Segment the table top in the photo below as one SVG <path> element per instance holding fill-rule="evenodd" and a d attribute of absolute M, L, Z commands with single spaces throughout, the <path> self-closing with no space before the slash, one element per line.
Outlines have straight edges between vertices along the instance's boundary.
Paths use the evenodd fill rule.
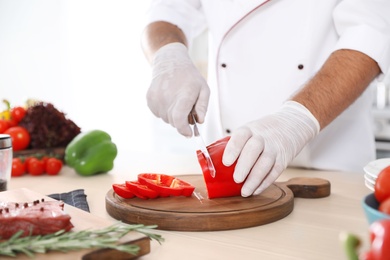
<path fill-rule="evenodd" d="M 368 250 L 368 224 L 361 205 L 363 197 L 371 192 L 364 184 L 364 172 L 342 172 L 320 171 L 288 168 L 277 181 L 285 181 L 294 177 L 317 177 L 326 179 L 331 182 L 331 195 L 325 198 L 317 199 L 294 198 L 294 210 L 286 217 L 278 221 L 257 227 L 225 231 L 193 232 L 184 232 L 156 230 L 166 239 L 161 245 L 154 241 L 151 242 L 151 252 L 141 259 L 185 259 L 265 259 L 269 260 L 292 259 L 346 259 L 339 237 L 342 232 L 350 232 L 359 236 L 362 240 L 361 251 Z M 107 174 L 85 177 L 77 174 L 70 168 L 65 165 L 58 176 L 24 176 L 11 179 L 9 189 L 27 188 L 45 195 L 56 193 L 67 192 L 77 189 L 85 189 L 91 213 L 97 216 L 115 221 L 105 210 L 105 197 L 112 184 L 136 179 L 137 174 L 147 172 L 173 174 L 171 175 L 196 174 L 201 173 L 196 156 L 159 154 L 135 152 L 118 153 L 114 169 Z"/>

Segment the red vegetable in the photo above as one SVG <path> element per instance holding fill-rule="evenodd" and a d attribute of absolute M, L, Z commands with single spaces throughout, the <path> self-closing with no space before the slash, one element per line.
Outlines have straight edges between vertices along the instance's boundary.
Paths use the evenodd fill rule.
<path fill-rule="evenodd" d="M 375 197 L 379 203 L 380 203 L 388 198 L 390 198 L 390 166 L 389 166 L 385 168 L 378 174 L 375 184 L 374 189 L 374 193 Z"/>
<path fill-rule="evenodd" d="M 144 199 L 153 199 L 158 197 L 159 195 L 159 193 L 155 190 L 150 189 L 148 186 L 142 184 L 137 181 L 126 181 L 125 183 L 128 188 L 133 194 L 139 198 Z"/>
<path fill-rule="evenodd" d="M 19 158 L 13 158 L 12 162 L 12 166 L 11 175 L 12 177 L 16 177 L 21 176 L 25 174 L 25 166 L 21 159 Z"/>
<path fill-rule="evenodd" d="M 370 227 L 370 233 L 371 247 L 369 251 L 365 254 L 364 259 L 367 260 L 386 260 L 390 259 L 390 220 L 384 219 L 385 220 L 380 220 L 373 223 Z"/>
<path fill-rule="evenodd" d="M 62 161 L 56 158 L 48 158 L 45 163 L 45 172 L 49 175 L 57 175 L 60 171 L 61 170 L 63 165 Z"/>
<path fill-rule="evenodd" d="M 9 122 L 6 120 L 0 119 L 0 134 L 4 133 L 10 126 L 9 127 Z"/>
<path fill-rule="evenodd" d="M 27 130 L 24 128 L 20 126 L 15 126 L 8 128 L 4 133 L 9 135 L 11 136 L 13 149 L 15 151 L 23 150 L 27 148 L 29 146 L 30 142 L 30 136 Z"/>
<path fill-rule="evenodd" d="M 13 107 L 11 110 L 11 118 L 17 122 L 20 122 L 22 120 L 26 113 L 26 111 L 23 107 L 17 106 L 18 107 Z"/>
<path fill-rule="evenodd" d="M 135 196 L 142 199 L 153 199 L 158 197 L 179 196 L 191 196 L 196 187 L 184 181 L 173 176 L 168 175 L 164 174 L 156 174 L 146 173 L 138 175 L 138 180 L 134 181 L 127 181 L 123 184 L 113 184 L 113 189 L 115 193 L 119 196 L 123 198 L 132 198 Z"/>
<path fill-rule="evenodd" d="M 27 170 L 27 172 L 31 175 L 36 176 L 41 175 L 43 174 L 45 169 L 44 168 L 44 162 L 36 158 L 31 158 L 28 162 L 26 166 Z"/>
<path fill-rule="evenodd" d="M 163 197 L 170 196 L 191 196 L 195 188 L 195 187 L 188 183 L 173 176 L 164 174 L 159 174 L 146 173 L 138 175 L 138 179 L 139 183 L 145 185 L 151 189 L 157 191 L 159 196 Z"/>
<path fill-rule="evenodd" d="M 233 178 L 234 169 L 237 162 L 227 168 L 222 162 L 222 158 L 224 150 L 228 141 L 231 137 L 226 137 L 211 144 L 207 148 L 216 171 L 216 175 L 214 179 L 211 175 L 208 168 L 206 159 L 201 151 L 197 151 L 198 160 L 200 164 L 203 174 L 205 182 L 207 189 L 209 199 L 223 197 L 240 196 L 243 183 L 236 183 Z"/>
<path fill-rule="evenodd" d="M 135 197 L 135 196 L 129 189 L 126 185 L 127 184 L 113 184 L 112 186 L 115 193 L 119 196 L 126 199 Z"/>

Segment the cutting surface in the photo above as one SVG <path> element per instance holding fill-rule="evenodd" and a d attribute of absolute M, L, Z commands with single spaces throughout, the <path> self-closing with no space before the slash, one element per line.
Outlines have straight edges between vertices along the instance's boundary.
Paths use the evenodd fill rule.
<path fill-rule="evenodd" d="M 296 191 L 300 190 L 307 194 L 303 197 L 310 197 L 305 190 L 312 193 L 317 193 L 318 190 L 326 190 L 325 196 L 329 195 L 330 190 L 330 186 L 328 182 L 324 180 L 305 178 L 301 179 L 297 182 L 275 183 L 272 185 L 260 195 L 244 198 L 240 196 L 223 198 L 207 199 L 207 192 L 202 175 L 184 175 L 177 177 L 190 183 L 196 187 L 194 194 L 190 197 L 173 197 L 144 200 L 138 198 L 124 199 L 116 195 L 112 189 L 107 192 L 106 197 L 106 209 L 109 214 L 116 219 L 129 223 L 139 223 L 152 225 L 157 224 L 159 229 L 167 230 L 188 231 L 201 231 L 224 230 L 235 229 L 256 226 L 269 223 L 280 219 L 288 215 L 293 209 L 293 205 L 294 194 L 288 186 L 293 186 Z M 306 188 L 311 186 L 311 190 Z"/>
<path fill-rule="evenodd" d="M 84 260 L 92 259 L 96 260 L 109 259 L 132 259 L 138 257 L 117 251 L 108 249 L 87 249 L 83 250 L 71 251 L 66 253 L 58 252 L 51 252 L 44 254 L 37 254 L 35 258 L 44 260 L 49 259 L 57 260 L 68 259 L 86 259 Z M 79 231 L 89 229 L 97 229 L 106 227 L 113 224 L 111 221 L 97 217 L 87 212 L 66 204 L 65 205 L 64 209 L 71 217 L 71 221 L 74 227 L 71 231 Z M 35 200 L 39 200 L 43 198 L 48 201 L 53 199 L 28 189 L 23 188 L 8 191 L 0 192 L 0 201 L 11 202 L 31 202 Z M 136 232 L 131 232 L 119 241 L 122 243 L 129 244 L 135 244 L 140 247 L 139 256 L 147 254 L 150 252 L 150 240 L 145 236 Z M 31 259 L 31 258 L 20 254 L 17 259 Z"/>

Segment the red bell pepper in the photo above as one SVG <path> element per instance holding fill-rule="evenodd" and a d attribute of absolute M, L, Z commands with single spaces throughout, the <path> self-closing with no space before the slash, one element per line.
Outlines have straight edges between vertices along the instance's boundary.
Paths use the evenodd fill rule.
<path fill-rule="evenodd" d="M 207 165 L 207 161 L 203 154 L 200 150 L 197 151 L 197 155 L 199 163 L 201 167 L 207 190 L 209 199 L 223 197 L 240 196 L 243 183 L 236 183 L 233 178 L 233 175 L 236 164 L 236 161 L 232 166 L 226 167 L 222 162 L 222 157 L 227 143 L 230 138 L 229 136 L 212 143 L 207 148 L 216 171 L 216 175 L 214 179 L 211 175 Z"/>
<path fill-rule="evenodd" d="M 127 184 L 113 184 L 112 186 L 115 193 L 119 196 L 123 198 L 127 199 L 135 197 L 135 196 L 126 185 Z"/>
<path fill-rule="evenodd" d="M 125 183 L 127 187 L 133 194 L 139 198 L 144 199 L 153 199 L 158 197 L 159 195 L 159 193 L 155 190 L 153 190 L 137 181 L 126 181 Z"/>
<path fill-rule="evenodd" d="M 188 183 L 173 176 L 162 174 L 144 173 L 138 175 L 138 181 L 142 184 L 153 190 L 157 191 L 161 197 L 174 196 L 191 196 L 195 188 L 195 187 Z"/>
<path fill-rule="evenodd" d="M 390 219 L 383 219 L 370 224 L 370 233 L 371 247 L 369 251 L 364 255 L 364 260 L 386 260 L 390 259 Z"/>

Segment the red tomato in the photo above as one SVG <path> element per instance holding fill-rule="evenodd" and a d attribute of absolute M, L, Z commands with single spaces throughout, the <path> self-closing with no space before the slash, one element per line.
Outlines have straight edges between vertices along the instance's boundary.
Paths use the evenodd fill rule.
<path fill-rule="evenodd" d="M 28 167 L 27 167 L 30 160 L 36 157 L 28 156 L 30 157 L 25 158 L 24 163 L 26 171 L 28 171 Z"/>
<path fill-rule="evenodd" d="M 390 197 L 381 202 L 378 209 L 382 212 L 390 215 Z"/>
<path fill-rule="evenodd" d="M 26 113 L 26 111 L 23 107 L 17 106 L 19 107 L 15 107 L 11 109 L 11 114 L 12 120 L 13 118 L 16 122 L 20 122 L 22 120 Z"/>
<path fill-rule="evenodd" d="M 7 134 L 11 135 L 13 150 L 16 151 L 23 150 L 27 148 L 30 143 L 30 136 L 27 130 L 24 128 L 20 126 L 16 126 L 8 128 L 4 133 Z"/>
<path fill-rule="evenodd" d="M 36 158 L 32 158 L 28 161 L 27 168 L 27 172 L 31 175 L 35 176 L 42 175 L 44 172 L 44 163 L 40 160 Z"/>
<path fill-rule="evenodd" d="M 48 160 L 50 157 L 46 156 L 44 156 L 40 159 L 43 163 L 44 167 L 45 170 L 46 168 L 46 164 Z"/>
<path fill-rule="evenodd" d="M 388 198 L 390 198 L 390 166 L 389 166 L 385 168 L 378 174 L 375 184 L 374 189 L 374 193 L 376 200 L 380 203 Z"/>
<path fill-rule="evenodd" d="M 19 158 L 13 158 L 12 163 L 12 168 L 11 175 L 12 177 L 16 177 L 24 175 L 25 171 L 25 166 L 21 159 Z"/>
<path fill-rule="evenodd" d="M 126 185 L 127 184 L 113 184 L 112 186 L 115 193 L 119 196 L 126 199 L 131 198 L 133 198 L 135 196 L 129 189 Z"/>
<path fill-rule="evenodd" d="M 62 161 L 56 158 L 48 158 L 46 162 L 45 169 L 46 173 L 50 175 L 57 175 L 60 171 L 62 167 L 63 164 Z"/>
<path fill-rule="evenodd" d="M 9 125 L 8 121 L 6 120 L 0 119 L 0 134 L 4 133 L 10 126 Z"/>

